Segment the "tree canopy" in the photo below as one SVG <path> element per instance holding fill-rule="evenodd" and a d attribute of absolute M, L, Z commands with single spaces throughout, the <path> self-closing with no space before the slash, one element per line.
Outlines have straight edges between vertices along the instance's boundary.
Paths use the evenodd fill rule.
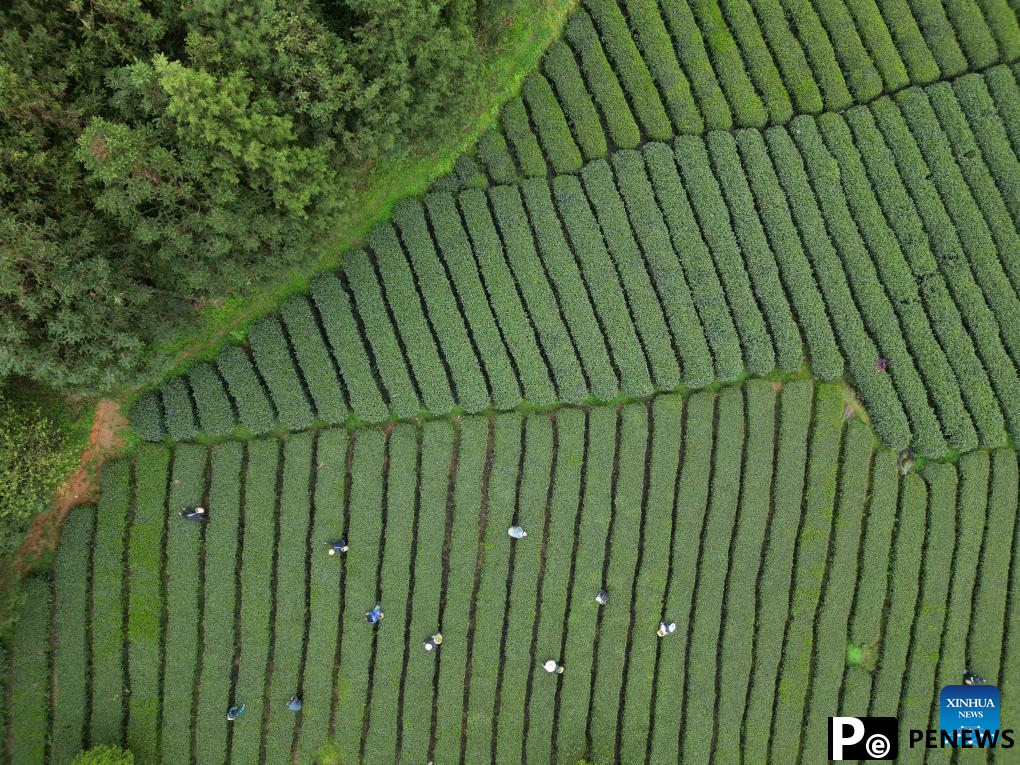
<path fill-rule="evenodd" d="M 263 272 L 300 262 L 323 220 L 352 200 L 352 179 L 383 159 L 410 152 L 446 129 L 458 108 L 476 97 L 477 72 L 505 0 L 258 0 L 91 0 L 13 0 L 0 7 L 0 379 L 13 373 L 75 391 L 101 391 L 126 379 L 136 369 L 146 345 L 158 330 L 192 314 L 199 299 L 253 286 Z"/>

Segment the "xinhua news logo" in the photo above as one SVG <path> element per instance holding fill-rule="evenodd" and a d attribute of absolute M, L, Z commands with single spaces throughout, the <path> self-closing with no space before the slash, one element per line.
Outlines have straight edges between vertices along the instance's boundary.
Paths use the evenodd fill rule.
<path fill-rule="evenodd" d="M 834 761 L 847 760 L 894 760 L 898 755 L 898 721 L 896 717 L 858 717 L 840 716 L 829 718 L 828 742 L 829 746 L 829 759 Z"/>

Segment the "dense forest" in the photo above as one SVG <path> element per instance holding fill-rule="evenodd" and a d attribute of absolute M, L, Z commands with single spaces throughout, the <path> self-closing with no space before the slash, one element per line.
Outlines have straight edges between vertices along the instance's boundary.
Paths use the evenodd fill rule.
<path fill-rule="evenodd" d="M 503 0 L 346 0 L 261 0 L 255 3 L 232 0 L 111 0 L 48 2 L 14 0 L 0 6 L 0 379 L 16 375 L 73 392 L 101 392 L 130 378 L 156 334 L 191 319 L 204 299 L 254 288 L 267 273 L 301 262 L 334 213 L 351 204 L 360 180 L 377 165 L 429 145 L 475 102 L 486 51 L 497 45 L 510 3 Z"/>

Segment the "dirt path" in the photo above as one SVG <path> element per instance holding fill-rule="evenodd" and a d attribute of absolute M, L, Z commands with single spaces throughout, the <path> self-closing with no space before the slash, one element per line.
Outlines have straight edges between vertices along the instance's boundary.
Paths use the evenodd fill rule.
<path fill-rule="evenodd" d="M 107 458 L 114 456 L 124 444 L 122 433 L 128 428 L 128 423 L 117 402 L 103 398 L 97 404 L 88 445 L 82 454 L 78 469 L 70 475 L 57 494 L 55 506 L 35 519 L 14 563 L 14 573 L 17 577 L 29 572 L 37 561 L 54 548 L 59 538 L 59 530 L 65 516 L 74 507 L 94 501 L 98 495 L 97 479 L 100 469 Z"/>

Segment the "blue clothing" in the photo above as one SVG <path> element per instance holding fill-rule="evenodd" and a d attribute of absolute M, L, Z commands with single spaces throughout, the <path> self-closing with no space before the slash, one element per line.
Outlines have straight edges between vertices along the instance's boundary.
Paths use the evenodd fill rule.
<path fill-rule="evenodd" d="M 344 539 L 340 539 L 336 541 L 328 543 L 329 547 L 329 553 L 333 555 L 344 553 L 348 549 L 348 545 Z"/>
<path fill-rule="evenodd" d="M 376 607 L 369 612 L 366 613 L 366 618 L 369 623 L 374 624 L 378 622 L 382 619 L 384 615 L 382 610 L 381 605 L 376 605 Z"/>
<path fill-rule="evenodd" d="M 302 707 L 302 703 L 299 697 L 295 695 L 291 697 L 287 704 L 287 708 L 291 711 L 295 712 L 300 711 Z"/>
<path fill-rule="evenodd" d="M 246 706 L 242 704 L 243 705 L 238 706 L 234 706 L 229 708 L 227 713 L 227 717 L 228 721 L 234 721 L 242 714 L 246 711 Z"/>

